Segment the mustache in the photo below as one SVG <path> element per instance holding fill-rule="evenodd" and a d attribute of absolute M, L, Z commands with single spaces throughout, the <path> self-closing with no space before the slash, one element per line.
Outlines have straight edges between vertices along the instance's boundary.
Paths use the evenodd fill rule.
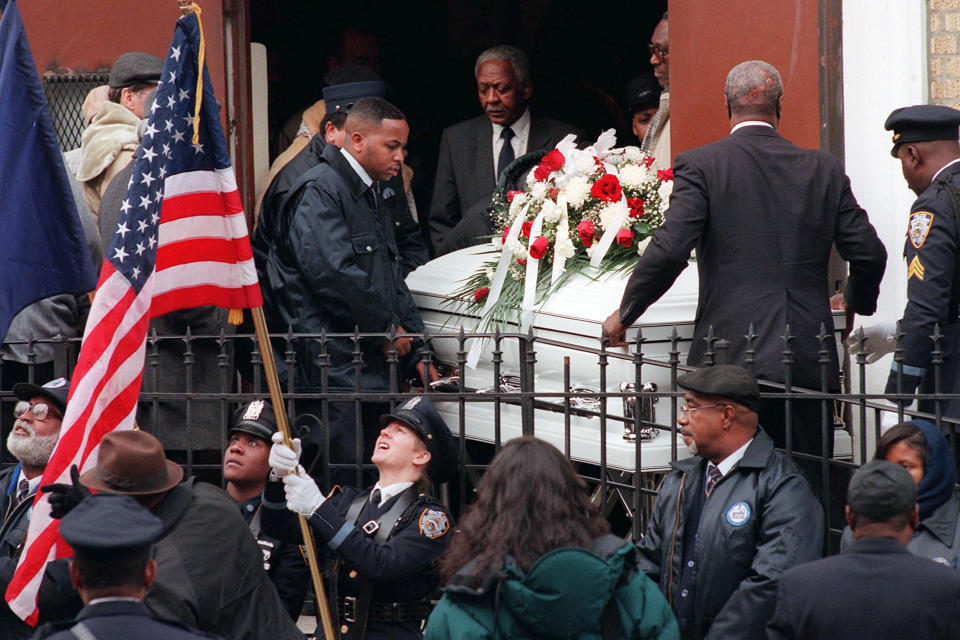
<path fill-rule="evenodd" d="M 36 432 L 32 425 L 25 421 L 21 419 L 17 419 L 14 425 L 14 428 L 20 427 L 25 430 L 30 437 L 35 436 Z"/>

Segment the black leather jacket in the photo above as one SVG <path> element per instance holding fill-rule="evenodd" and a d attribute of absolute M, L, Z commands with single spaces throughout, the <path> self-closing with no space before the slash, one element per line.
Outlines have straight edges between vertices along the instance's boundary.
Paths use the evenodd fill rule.
<path fill-rule="evenodd" d="M 640 545 L 642 569 L 659 584 L 675 613 L 681 610 L 681 599 L 692 596 L 692 618 L 681 624 L 684 638 L 763 639 L 765 623 L 773 615 L 779 575 L 788 568 L 821 557 L 824 521 L 821 507 L 792 460 L 775 450 L 771 438 L 759 429 L 740 462 L 716 485 L 701 511 L 693 558 L 683 557 L 684 526 L 694 492 L 704 492 L 705 459 L 694 457 L 672 463 L 673 470 L 661 483 L 653 515 Z M 681 571 L 692 570 L 693 593 L 683 593 L 680 584 Z"/>

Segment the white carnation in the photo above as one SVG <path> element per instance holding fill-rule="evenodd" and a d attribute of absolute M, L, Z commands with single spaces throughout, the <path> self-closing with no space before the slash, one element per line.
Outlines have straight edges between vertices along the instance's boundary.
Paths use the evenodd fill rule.
<path fill-rule="evenodd" d="M 531 187 L 530 191 L 530 195 L 532 199 L 537 200 L 541 200 L 545 197 L 547 193 L 549 188 L 547 183 L 545 182 L 536 181 Z"/>
<path fill-rule="evenodd" d="M 572 242 L 568 238 L 564 241 L 556 243 L 555 248 L 555 255 L 568 259 L 573 257 L 575 254 L 575 248 Z"/>
<path fill-rule="evenodd" d="M 554 223 L 560 220 L 562 209 L 550 199 L 546 199 L 543 204 L 541 210 L 544 222 L 550 223 Z"/>
<path fill-rule="evenodd" d="M 633 146 L 628 146 L 623 149 L 625 158 L 629 161 L 639 164 L 643 161 L 645 157 L 644 153 L 640 151 L 639 147 Z"/>
<path fill-rule="evenodd" d="M 515 196 L 510 204 L 509 210 L 509 214 L 511 218 L 515 218 L 519 213 L 521 207 L 526 203 L 528 196 L 525 192 L 515 195 Z"/>
<path fill-rule="evenodd" d="M 660 186 L 658 190 L 658 194 L 661 200 L 664 205 L 669 202 L 669 199 L 673 189 L 673 181 L 671 180 L 669 181 L 663 181 Z"/>
<path fill-rule="evenodd" d="M 591 185 L 585 177 L 581 176 L 576 176 L 570 180 L 565 189 L 565 194 L 568 205 L 578 209 L 590 196 Z"/>
<path fill-rule="evenodd" d="M 619 212 L 619 208 L 616 203 L 609 203 L 602 208 L 599 213 L 599 224 L 601 229 L 606 230 L 610 225 Z"/>
<path fill-rule="evenodd" d="M 648 171 L 646 167 L 635 164 L 628 164 L 620 169 L 619 173 L 619 177 L 622 185 L 629 188 L 640 188 L 648 178 Z"/>
<path fill-rule="evenodd" d="M 524 246 L 520 241 L 520 240 L 516 238 L 512 240 L 508 240 L 508 247 L 514 256 L 520 258 L 525 258 L 527 254 L 527 250 Z"/>
<path fill-rule="evenodd" d="M 586 153 L 580 153 L 576 159 L 575 169 L 578 174 L 589 175 L 593 173 L 596 169 L 596 165 L 593 155 Z"/>

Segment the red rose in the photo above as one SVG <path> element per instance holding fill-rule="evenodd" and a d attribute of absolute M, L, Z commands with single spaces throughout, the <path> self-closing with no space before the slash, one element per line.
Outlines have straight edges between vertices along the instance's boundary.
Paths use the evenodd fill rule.
<path fill-rule="evenodd" d="M 551 172 L 560 170 L 565 165 L 565 158 L 559 150 L 553 149 L 542 158 L 540 165 L 546 168 Z"/>
<path fill-rule="evenodd" d="M 557 199 L 559 193 L 559 189 L 557 188 L 553 188 L 549 190 L 549 197 L 556 203 Z"/>
<path fill-rule="evenodd" d="M 510 231 L 510 227 L 506 225 L 503 229 L 502 234 L 502 242 L 504 245 L 507 239 L 507 238 Z"/>
<path fill-rule="evenodd" d="M 618 245 L 626 247 L 631 247 L 633 243 L 633 239 L 634 237 L 632 232 L 629 228 L 625 228 L 618 231 L 616 235 L 615 239 Z"/>
<path fill-rule="evenodd" d="M 548 180 L 550 174 L 550 170 L 545 168 L 541 165 L 534 170 L 534 178 L 538 181 L 543 182 Z"/>
<path fill-rule="evenodd" d="M 519 258 L 518 257 L 517 262 L 520 266 L 526 266 L 527 262 L 527 260 L 523 258 Z"/>
<path fill-rule="evenodd" d="M 629 209 L 629 216 L 632 218 L 641 218 L 645 212 L 643 199 L 639 198 L 627 198 L 627 202 Z"/>
<path fill-rule="evenodd" d="M 642 163 L 645 167 L 650 168 L 655 160 L 652 156 L 646 156 L 642 162 Z"/>
<path fill-rule="evenodd" d="M 546 255 L 549 245 L 547 238 L 543 236 L 538 236 L 531 244 L 529 250 L 529 254 L 531 258 L 539 260 Z"/>
<path fill-rule="evenodd" d="M 593 221 L 588 219 L 584 219 L 577 225 L 577 232 L 580 238 L 581 242 L 585 247 L 589 247 L 593 244 L 595 233 L 595 226 Z"/>
<path fill-rule="evenodd" d="M 474 296 L 476 302 L 479 302 L 487 296 L 489 292 L 489 288 L 483 287 L 476 290 Z"/>
<path fill-rule="evenodd" d="M 608 202 L 617 202 L 620 198 L 622 194 L 622 188 L 617 177 L 612 174 L 607 174 L 592 184 L 591 191 L 591 197 Z"/>
<path fill-rule="evenodd" d="M 527 221 L 522 224 L 521 231 L 521 236 L 529 238 L 532 226 L 532 221 Z"/>
<path fill-rule="evenodd" d="M 524 193 L 520 190 L 509 190 L 507 194 L 507 197 L 508 203 L 512 203 L 513 199 L 518 195 Z"/>
<path fill-rule="evenodd" d="M 663 181 L 669 181 L 673 180 L 673 172 L 671 167 L 666 170 L 657 170 L 657 178 Z"/>

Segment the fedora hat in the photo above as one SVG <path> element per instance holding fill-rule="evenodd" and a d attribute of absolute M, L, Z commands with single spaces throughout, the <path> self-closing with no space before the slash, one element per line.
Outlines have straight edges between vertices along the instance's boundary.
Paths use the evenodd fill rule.
<path fill-rule="evenodd" d="M 101 440 L 96 468 L 88 471 L 80 476 L 80 482 L 88 488 L 130 495 L 148 495 L 168 491 L 181 482 L 184 474 L 180 465 L 167 459 L 160 441 L 148 433 L 138 430 L 125 430 L 108 433 Z"/>

